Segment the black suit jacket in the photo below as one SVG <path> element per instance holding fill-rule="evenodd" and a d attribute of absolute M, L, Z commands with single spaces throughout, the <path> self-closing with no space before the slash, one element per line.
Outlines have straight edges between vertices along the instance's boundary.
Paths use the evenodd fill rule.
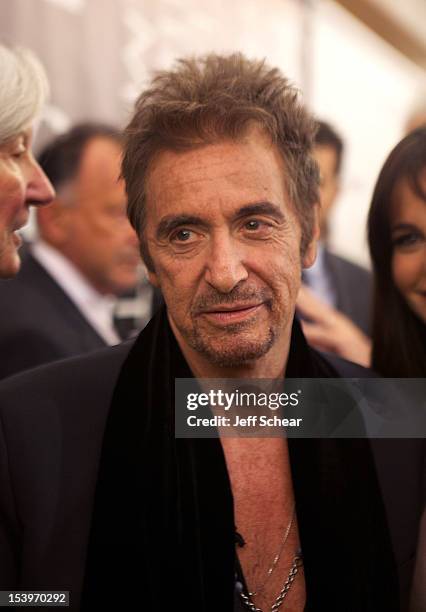
<path fill-rule="evenodd" d="M 8 378 L 0 383 L 0 469 L 0 589 L 26 585 L 30 589 L 71 590 L 71 610 L 79 610 L 78 600 L 81 592 L 94 495 L 104 428 L 115 383 L 132 341 L 82 356 L 54 363 Z"/>
<path fill-rule="evenodd" d="M 325 265 L 336 294 L 336 308 L 346 315 L 359 327 L 368 335 L 371 335 L 372 280 L 372 276 L 369 271 L 349 261 L 326 250 L 325 253 Z"/>
<path fill-rule="evenodd" d="M 106 343 L 93 328 L 74 303 L 50 275 L 28 251 L 23 259 L 21 270 L 17 277 L 11 281 L 0 281 L 0 379 L 29 368 L 59 359 L 74 356 L 105 347 Z"/>
<path fill-rule="evenodd" d="M 71 610 L 78 610 L 82 586 L 95 489 L 104 430 L 114 388 L 122 365 L 133 343 L 129 342 L 94 353 L 41 367 L 4 380 L 0 385 L 0 589 L 59 589 L 72 591 Z M 406 599 L 408 582 L 414 560 L 420 504 L 424 490 L 424 441 L 381 440 L 377 451 L 380 480 L 388 510 L 388 516 Z M 332 357 L 332 362 L 342 376 L 365 376 L 364 369 Z M 344 562 L 336 550 L 336 564 Z M 406 455 L 401 462 L 401 455 L 400 442 Z M 112 524 L 111 529 L 121 528 Z"/>

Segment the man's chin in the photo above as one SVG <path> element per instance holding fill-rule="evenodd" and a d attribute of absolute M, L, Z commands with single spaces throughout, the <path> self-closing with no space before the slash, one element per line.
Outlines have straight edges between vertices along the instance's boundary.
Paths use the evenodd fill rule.
<path fill-rule="evenodd" d="M 0 251 L 0 279 L 7 279 L 12 278 L 18 274 L 20 268 L 21 262 L 19 255 L 16 249 L 12 248 L 2 253 Z"/>
<path fill-rule="evenodd" d="M 235 339 L 231 342 L 226 340 L 213 342 L 209 339 L 205 339 L 201 336 L 199 336 L 191 342 L 192 348 L 204 356 L 213 364 L 225 368 L 239 367 L 250 364 L 268 353 L 274 342 L 274 335 L 271 329 L 262 342 L 258 339 L 254 340 L 242 339 Z"/>

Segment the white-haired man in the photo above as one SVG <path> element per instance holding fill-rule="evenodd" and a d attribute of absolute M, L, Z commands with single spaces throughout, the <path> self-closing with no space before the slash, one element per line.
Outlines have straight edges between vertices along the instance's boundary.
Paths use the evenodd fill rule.
<path fill-rule="evenodd" d="M 32 152 L 34 122 L 42 107 L 48 91 L 48 82 L 43 68 L 38 60 L 30 51 L 22 49 L 13 49 L 0 45 L 0 278 L 10 278 L 18 272 L 20 264 L 18 250 L 22 240 L 16 232 L 28 221 L 29 207 L 47 204 L 53 200 L 54 192 L 49 181 L 34 158 Z"/>

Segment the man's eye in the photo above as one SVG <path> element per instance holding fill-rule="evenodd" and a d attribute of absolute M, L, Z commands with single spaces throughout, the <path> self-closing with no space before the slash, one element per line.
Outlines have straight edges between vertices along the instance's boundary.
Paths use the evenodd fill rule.
<path fill-rule="evenodd" d="M 243 228 L 246 233 L 250 234 L 254 234 L 254 237 L 265 238 L 270 234 L 273 229 L 273 224 L 266 221 L 255 219 L 250 219 L 244 223 Z"/>
<path fill-rule="evenodd" d="M 251 231 L 254 231 L 259 229 L 263 224 L 257 220 L 251 220 L 247 222 L 246 221 L 245 228 Z"/>
<path fill-rule="evenodd" d="M 182 242 L 186 242 L 189 241 L 193 234 L 194 233 L 190 230 L 184 229 L 178 231 L 174 234 L 171 236 L 172 241 Z"/>
<path fill-rule="evenodd" d="M 12 157 L 16 159 L 18 159 L 22 157 L 26 152 L 26 148 L 23 146 L 21 146 L 12 151 Z"/>

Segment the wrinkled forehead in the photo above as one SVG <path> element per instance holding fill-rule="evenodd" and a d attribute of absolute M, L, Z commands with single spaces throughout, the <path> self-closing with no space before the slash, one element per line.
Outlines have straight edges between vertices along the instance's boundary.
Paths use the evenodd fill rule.
<path fill-rule="evenodd" d="M 269 199 L 280 203 L 285 197 L 285 166 L 278 149 L 263 136 L 258 135 L 237 141 L 227 141 L 203 146 L 183 152 L 163 151 L 157 155 L 148 173 L 146 185 L 146 194 L 147 216 L 157 216 L 177 208 L 188 208 L 184 212 L 190 212 L 192 208 L 212 209 L 220 203 L 238 206 L 250 201 Z"/>

